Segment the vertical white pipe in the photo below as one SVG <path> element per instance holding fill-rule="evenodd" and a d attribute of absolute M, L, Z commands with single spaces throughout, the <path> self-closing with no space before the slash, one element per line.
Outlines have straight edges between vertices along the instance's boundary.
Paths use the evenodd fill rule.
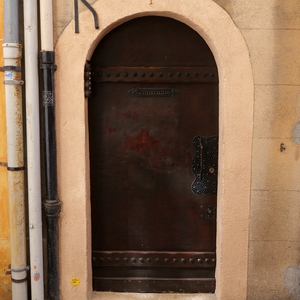
<path fill-rule="evenodd" d="M 18 0 L 4 0 L 4 39 L 6 43 L 18 43 L 19 41 L 19 5 Z"/>
<path fill-rule="evenodd" d="M 44 0 L 40 1 L 40 18 L 41 38 L 41 51 L 53 51 L 53 15 L 52 0 Z"/>
<path fill-rule="evenodd" d="M 22 99 L 21 60 L 21 46 L 19 43 L 19 0 L 4 0 L 4 37 L 3 52 L 5 76 L 4 77 L 6 105 L 7 150 L 8 158 L 8 189 L 10 216 L 10 243 L 11 265 L 12 295 L 13 300 L 27 299 L 27 275 L 26 252 L 25 204 L 24 189 L 24 167 L 23 138 Z"/>
<path fill-rule="evenodd" d="M 39 108 L 39 91 L 38 68 L 38 38 L 37 15 L 37 0 L 24 0 L 23 4 L 24 8 L 24 39 L 25 61 L 25 82 L 26 104 L 26 118 L 27 140 L 27 166 L 28 188 L 28 203 L 29 225 L 30 250 L 31 282 L 31 288 L 32 300 L 37 300 L 44 299 L 43 260 L 42 228 L 41 172 L 40 165 L 40 131 Z"/>
<path fill-rule="evenodd" d="M 10 215 L 10 237 L 12 293 L 12 300 L 27 299 L 27 276 L 26 253 L 25 207 L 24 186 L 24 169 L 23 146 L 23 131 L 22 108 L 21 72 L 20 73 L 21 63 L 21 45 L 16 43 L 3 43 L 3 51 L 5 74 L 4 85 L 5 83 L 7 138 L 8 168 L 8 188 Z"/>

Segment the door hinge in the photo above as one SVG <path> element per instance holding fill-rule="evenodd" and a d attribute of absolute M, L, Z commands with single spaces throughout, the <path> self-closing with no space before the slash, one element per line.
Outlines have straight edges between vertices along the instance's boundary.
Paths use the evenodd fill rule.
<path fill-rule="evenodd" d="M 92 69 L 91 64 L 87 63 L 86 62 L 84 69 L 84 90 L 85 98 L 87 98 L 91 97 L 92 93 L 92 89 L 91 85 L 92 79 Z"/>

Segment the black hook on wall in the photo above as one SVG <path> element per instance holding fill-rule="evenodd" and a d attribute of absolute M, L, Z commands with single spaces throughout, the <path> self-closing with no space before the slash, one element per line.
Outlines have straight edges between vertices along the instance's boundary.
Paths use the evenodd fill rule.
<path fill-rule="evenodd" d="M 98 29 L 99 29 L 99 26 L 98 17 L 97 13 L 89 3 L 85 0 L 81 0 L 81 1 L 92 13 L 94 17 L 95 28 Z M 75 18 L 75 33 L 79 33 L 79 25 L 78 8 L 78 0 L 74 0 L 74 4 Z"/>

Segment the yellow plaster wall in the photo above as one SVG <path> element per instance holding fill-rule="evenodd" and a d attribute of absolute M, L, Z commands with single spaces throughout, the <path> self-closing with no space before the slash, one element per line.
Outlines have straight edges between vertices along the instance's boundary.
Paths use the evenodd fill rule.
<path fill-rule="evenodd" d="M 8 195 L 8 186 L 7 171 L 6 167 L 0 165 L 0 300 L 6 300 L 11 299 L 11 285 L 10 276 L 4 275 L 4 269 L 8 269 L 8 265 L 10 262 L 9 218 Z M 4 88 L 3 79 L 3 72 L 0 72 L 0 162 L 7 162 L 6 145 L 6 129 L 5 106 Z M 0 66 L 3 66 L 3 54 L 2 47 L 4 35 L 3 10 L 3 1 L 0 1 L 0 45 L 1 43 L 0 52 Z"/>

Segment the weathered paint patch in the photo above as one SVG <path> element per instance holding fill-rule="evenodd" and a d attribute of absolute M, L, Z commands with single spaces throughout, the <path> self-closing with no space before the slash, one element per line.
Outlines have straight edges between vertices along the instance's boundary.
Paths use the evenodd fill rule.
<path fill-rule="evenodd" d="M 283 282 L 287 293 L 294 296 L 294 299 L 300 299 L 300 265 L 292 265 L 294 266 L 290 266 L 285 269 Z"/>
<path fill-rule="evenodd" d="M 104 127 L 104 134 L 109 136 L 115 133 L 117 129 L 118 128 L 112 127 L 111 127 L 108 119 L 106 117 Z"/>
<path fill-rule="evenodd" d="M 137 152 L 143 154 L 147 154 L 151 152 L 151 151 L 155 151 L 156 153 L 160 153 L 161 151 L 161 146 L 160 142 L 153 137 L 150 136 L 149 131 L 143 128 L 140 133 L 138 137 L 132 137 L 126 134 L 125 135 L 125 141 L 124 145 L 126 149 L 129 149 Z"/>
<path fill-rule="evenodd" d="M 34 279 L 34 281 L 38 281 L 40 278 L 40 273 L 36 272 L 35 272 L 33 277 Z"/>
<path fill-rule="evenodd" d="M 300 144 L 300 122 L 299 122 L 294 126 L 292 134 L 293 140 L 295 143 Z"/>
<path fill-rule="evenodd" d="M 11 276 L 5 274 L 4 270 L 9 270 L 8 265 L 11 263 L 10 258 L 10 240 L 8 239 L 2 239 L 0 236 L 0 271 L 1 269 L 0 276 L 0 299 L 3 300 L 10 300 L 12 299 L 11 280 Z"/>
<path fill-rule="evenodd" d="M 142 155 L 149 160 L 153 168 L 171 170 L 176 166 L 172 161 L 172 159 L 170 156 L 170 151 L 167 147 L 163 147 L 160 141 L 154 137 L 150 135 L 149 130 L 142 128 L 138 136 L 134 137 L 124 134 L 125 138 L 124 145 L 125 149 L 133 151 Z"/>
<path fill-rule="evenodd" d="M 137 121 L 139 120 L 138 115 L 136 112 L 132 112 L 128 111 L 124 113 L 122 113 L 122 115 L 123 117 L 133 119 L 131 120 Z"/>

